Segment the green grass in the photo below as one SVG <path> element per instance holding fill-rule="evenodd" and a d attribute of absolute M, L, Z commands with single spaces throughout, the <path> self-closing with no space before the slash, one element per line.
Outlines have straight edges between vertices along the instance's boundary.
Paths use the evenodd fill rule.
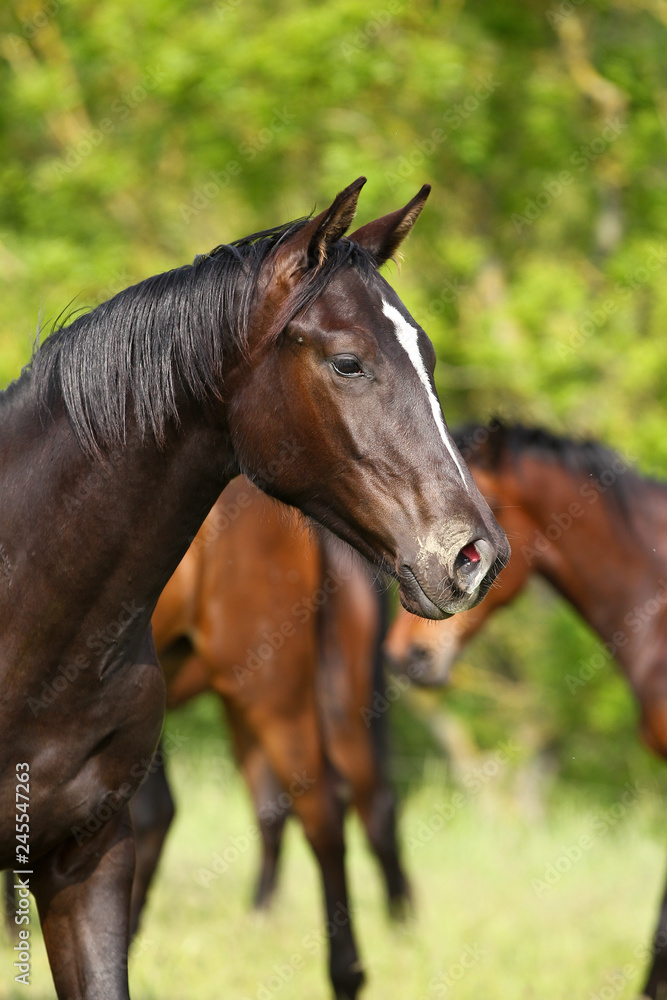
<path fill-rule="evenodd" d="M 564 1000 L 596 998 L 612 982 L 614 1000 L 636 996 L 644 964 L 639 952 L 649 938 L 665 871 L 662 803 L 648 792 L 631 802 L 614 825 L 603 824 L 605 805 L 560 790 L 542 820 L 527 820 L 509 789 L 489 781 L 481 793 L 467 796 L 442 829 L 435 831 L 438 804 L 452 803 L 455 789 L 434 779 L 431 784 L 416 791 L 405 804 L 401 821 L 406 860 L 416 888 L 417 917 L 404 927 L 388 925 L 380 882 L 356 821 L 349 824 L 349 869 L 359 942 L 369 976 L 365 1000 L 454 997 L 458 1000 Z M 209 740 L 203 746 L 174 754 L 171 769 L 179 810 L 131 964 L 131 987 L 134 1000 L 166 1000 L 193 996 L 199 1000 L 327 997 L 319 890 L 313 862 L 296 823 L 288 832 L 280 892 L 273 913 L 260 917 L 249 913 L 248 902 L 256 865 L 256 845 L 251 841 L 225 873 L 204 887 L 196 879 L 200 868 L 211 870 L 215 858 L 253 827 L 243 786 L 229 765 L 223 746 Z M 12 984 L 12 950 L 2 941 L 0 997 L 40 1000 L 54 996 L 41 939 L 34 925 L 31 988 Z M 532 884 L 588 833 L 605 825 L 582 855 L 540 899 Z M 303 964 L 290 978 L 286 969 Z M 457 964 L 464 955 L 469 969 Z"/>

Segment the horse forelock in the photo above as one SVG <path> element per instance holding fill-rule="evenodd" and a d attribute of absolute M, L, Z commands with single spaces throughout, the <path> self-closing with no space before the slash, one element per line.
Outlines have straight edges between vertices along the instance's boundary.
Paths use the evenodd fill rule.
<path fill-rule="evenodd" d="M 317 267 L 309 269 L 295 286 L 272 321 L 264 336 L 270 342 L 275 342 L 291 321 L 298 315 L 306 312 L 310 305 L 325 292 L 335 276 L 347 269 L 352 269 L 366 283 L 378 274 L 377 263 L 370 252 L 348 239 L 343 238 L 327 248 L 326 256 Z"/>

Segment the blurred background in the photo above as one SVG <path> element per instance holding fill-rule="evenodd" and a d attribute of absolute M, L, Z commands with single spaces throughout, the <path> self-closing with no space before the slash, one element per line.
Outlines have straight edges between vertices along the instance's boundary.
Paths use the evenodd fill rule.
<path fill-rule="evenodd" d="M 593 435 L 618 449 L 647 474 L 666 478 L 667 162 L 667 3 L 663 0 L 331 0 L 321 3 L 298 0 L 143 0 L 7 0 L 0 14 L 0 385 L 6 385 L 28 360 L 39 325 L 47 332 L 63 310 L 92 307 L 133 282 L 183 263 L 214 246 L 325 207 L 335 193 L 361 173 L 370 178 L 360 200 L 359 224 L 403 205 L 426 180 L 434 185 L 431 199 L 405 249 L 405 261 L 386 275 L 437 346 L 437 385 L 449 424 L 499 415 L 575 435 Z M 635 735 L 636 709 L 624 681 L 607 666 L 573 696 L 563 681 L 567 668 L 593 655 L 597 641 L 568 608 L 541 585 L 499 615 L 467 651 L 446 693 L 400 700 L 392 714 L 395 777 L 407 802 L 433 783 L 453 781 L 449 761 L 454 744 L 481 755 L 520 733 L 522 750 L 512 765 L 512 788 L 535 786 L 521 815 L 534 817 L 565 789 L 576 803 L 616 801 L 628 781 L 639 781 L 658 796 L 667 790 L 663 769 L 642 750 Z M 227 759 L 215 707 L 204 701 L 173 724 L 216 747 L 216 759 Z"/>

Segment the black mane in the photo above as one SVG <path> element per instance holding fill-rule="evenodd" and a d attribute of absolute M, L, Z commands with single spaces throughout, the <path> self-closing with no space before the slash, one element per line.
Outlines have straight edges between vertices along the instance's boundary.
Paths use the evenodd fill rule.
<path fill-rule="evenodd" d="M 177 395 L 179 391 L 200 402 L 221 393 L 223 353 L 246 350 L 249 324 L 260 269 L 279 246 L 309 221 L 303 219 L 249 236 L 197 257 L 194 263 L 151 277 L 123 291 L 66 326 L 55 329 L 34 354 L 27 374 L 42 405 L 49 411 L 62 399 L 73 430 L 83 448 L 91 455 L 125 441 L 128 408 L 134 413 L 139 434 L 152 433 L 159 444 L 163 444 L 167 422 L 178 420 Z M 370 255 L 349 240 L 341 240 L 330 248 L 324 264 L 308 273 L 295 290 L 281 319 L 282 327 L 324 290 L 334 274 L 344 266 L 354 266 L 365 279 L 376 270 Z"/>
<path fill-rule="evenodd" d="M 454 430 L 452 435 L 465 460 L 472 466 L 483 464 L 495 470 L 508 454 L 515 457 L 529 455 L 540 460 L 553 462 L 571 473 L 592 478 L 601 488 L 603 492 L 613 495 L 621 506 L 625 509 L 629 489 L 639 478 L 637 473 L 623 456 L 611 449 L 591 439 L 576 440 L 570 437 L 558 435 L 539 427 L 527 427 L 519 423 L 507 425 L 495 419 L 488 426 L 471 423 Z"/>

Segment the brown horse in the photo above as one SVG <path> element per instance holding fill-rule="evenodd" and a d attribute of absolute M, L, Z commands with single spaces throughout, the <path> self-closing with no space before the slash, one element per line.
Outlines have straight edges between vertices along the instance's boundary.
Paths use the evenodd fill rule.
<path fill-rule="evenodd" d="M 326 537 L 315 538 L 305 526 L 241 477 L 227 487 L 161 595 L 152 619 L 155 642 L 166 676 L 168 705 L 174 707 L 205 690 L 215 691 L 224 702 L 236 756 L 252 793 L 263 847 L 263 864 L 255 901 L 265 906 L 274 887 L 281 833 L 289 810 L 301 821 L 320 868 L 326 900 L 334 899 L 345 918 L 345 933 L 333 936 L 332 949 L 353 943 L 344 865 L 343 808 L 348 799 L 359 813 L 384 874 L 391 909 L 404 909 L 410 892 L 398 857 L 394 795 L 383 774 L 382 757 L 356 706 L 370 703 L 375 673 L 381 669 L 380 648 L 385 629 L 381 606 L 369 571 L 348 548 Z M 131 804 L 138 853 L 130 923 L 133 934 L 174 812 L 164 768 L 154 767 Z M 223 586 L 230 572 L 235 580 L 234 590 Z"/>
<path fill-rule="evenodd" d="M 430 625 L 408 614 L 400 614 L 390 630 L 385 647 L 393 668 L 424 684 L 443 684 L 452 664 L 467 641 L 476 634 L 493 611 L 514 599 L 534 572 L 545 578 L 579 613 L 603 641 L 604 660 L 617 659 L 640 706 L 640 734 L 651 749 L 667 759 L 667 489 L 664 484 L 639 477 L 622 457 L 592 442 L 579 444 L 544 431 L 495 423 L 488 427 L 469 427 L 454 435 L 481 489 L 513 543 L 513 555 L 505 572 L 482 605 L 446 623 Z M 653 942 L 653 959 L 644 990 L 645 996 L 662 999 L 667 993 L 667 890 Z M 586 666 L 565 678 L 573 693 L 587 682 Z"/>
<path fill-rule="evenodd" d="M 452 443 L 433 390 L 433 347 L 378 271 L 411 229 L 429 193 L 425 187 L 405 208 L 363 227 L 345 240 L 364 179 L 360 177 L 315 218 L 259 233 L 126 290 L 48 338 L 19 379 L 0 396 L 0 865 L 16 869 L 36 898 L 58 998 L 126 1000 L 129 908 L 135 851 L 128 807 L 154 751 L 164 715 L 164 682 L 149 628 L 156 601 L 225 485 L 241 471 L 263 484 L 267 491 L 320 520 L 398 578 L 404 605 L 433 618 L 464 610 L 482 598 L 507 555 L 506 541 Z M 354 996 L 361 978 L 353 948 L 331 972 L 339 996 Z"/>

